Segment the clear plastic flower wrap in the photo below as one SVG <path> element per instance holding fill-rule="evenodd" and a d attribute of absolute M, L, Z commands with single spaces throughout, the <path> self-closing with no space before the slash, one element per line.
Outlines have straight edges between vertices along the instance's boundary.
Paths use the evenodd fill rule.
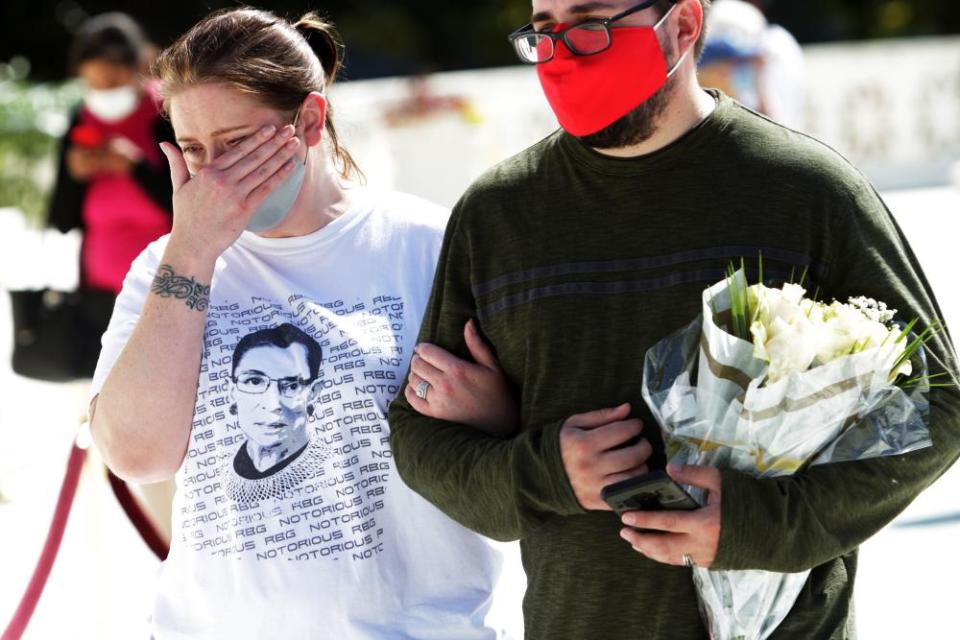
<path fill-rule="evenodd" d="M 716 322 L 732 307 L 727 280 L 704 291 L 702 316 L 649 350 L 645 358 L 643 397 L 663 430 L 668 459 L 673 462 L 734 469 L 762 478 L 794 474 L 807 466 L 902 454 L 931 445 L 927 425 L 927 368 L 922 348 L 911 356 L 916 385 L 904 389 L 890 383 L 890 364 L 895 358 L 893 343 L 838 358 L 800 373 L 793 373 L 765 386 L 769 363 L 756 357 L 754 344 L 726 332 Z M 802 589 L 810 571 L 795 574 L 760 571 L 712 571 L 695 566 L 693 575 L 706 625 L 713 640 L 765 640 L 783 620 Z"/>

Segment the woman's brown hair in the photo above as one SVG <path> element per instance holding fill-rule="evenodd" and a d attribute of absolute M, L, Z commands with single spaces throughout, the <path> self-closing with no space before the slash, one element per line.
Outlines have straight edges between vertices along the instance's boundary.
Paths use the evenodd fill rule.
<path fill-rule="evenodd" d="M 293 24 L 269 12 L 250 8 L 240 8 L 219 11 L 207 16 L 161 53 L 153 66 L 153 74 L 161 80 L 165 112 L 170 97 L 182 88 L 203 83 L 222 83 L 254 97 L 262 103 L 279 111 L 295 112 L 310 92 L 324 93 L 332 85 L 342 65 L 344 46 L 333 24 L 312 11 Z M 342 178 L 362 174 L 349 152 L 340 144 L 333 121 L 333 111 L 328 99 L 325 126 L 333 157 Z"/>

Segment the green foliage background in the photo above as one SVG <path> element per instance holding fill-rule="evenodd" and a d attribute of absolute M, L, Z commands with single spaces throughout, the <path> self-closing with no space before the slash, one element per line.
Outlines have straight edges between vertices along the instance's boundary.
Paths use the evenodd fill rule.
<path fill-rule="evenodd" d="M 0 207 L 18 207 L 33 222 L 39 224 L 45 214 L 50 185 L 54 169 L 53 165 L 57 138 L 66 124 L 66 114 L 72 104 L 79 99 L 79 90 L 75 83 L 30 84 L 12 74 L 9 65 L 0 65 L 0 154 Z"/>
<path fill-rule="evenodd" d="M 240 6 L 240 2 L 225 0 L 166 0 L 152 3 L 90 0 L 3 0 L 0 4 L 0 206 L 19 206 L 32 220 L 39 220 L 45 208 L 58 120 L 79 97 L 77 88 L 66 81 L 66 51 L 77 28 L 87 17 L 108 11 L 125 11 L 140 21 L 157 44 L 163 47 L 213 9 Z M 318 10 L 336 21 L 348 45 L 344 80 L 515 64 L 513 56 L 505 35 L 526 22 L 531 12 L 530 0 L 471 0 L 464 2 L 429 0 L 328 0 L 322 1 L 290 0 L 252 3 L 293 19 L 308 10 Z M 960 33 L 960 8 L 955 0 L 770 0 L 764 4 L 771 21 L 785 25 L 802 43 L 813 42 Z"/>

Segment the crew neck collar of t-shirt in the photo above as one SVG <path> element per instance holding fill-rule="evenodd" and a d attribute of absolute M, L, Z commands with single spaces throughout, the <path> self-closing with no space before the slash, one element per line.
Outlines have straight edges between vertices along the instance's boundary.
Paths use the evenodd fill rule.
<path fill-rule="evenodd" d="M 710 114 L 694 127 L 666 146 L 648 154 L 630 157 L 616 157 L 603 154 L 582 143 L 578 138 L 564 132 L 560 134 L 560 142 L 561 148 L 576 161 L 594 171 L 614 175 L 641 175 L 662 171 L 687 159 L 725 127 L 731 116 L 731 112 L 736 104 L 728 97 L 715 89 L 706 90 L 717 102 L 716 106 Z"/>
<path fill-rule="evenodd" d="M 372 200 L 374 197 L 367 189 L 359 187 L 350 187 L 350 200 L 346 211 L 323 227 L 306 235 L 282 238 L 266 238 L 249 231 L 244 231 L 236 242 L 238 246 L 261 253 L 276 255 L 288 255 L 317 250 L 334 243 L 361 225 L 374 208 Z"/>

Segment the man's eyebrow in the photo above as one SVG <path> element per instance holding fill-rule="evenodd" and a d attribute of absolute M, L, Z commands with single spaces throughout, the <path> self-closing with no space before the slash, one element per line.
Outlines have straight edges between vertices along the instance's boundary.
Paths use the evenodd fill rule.
<path fill-rule="evenodd" d="M 570 13 L 579 14 L 590 13 L 599 9 L 618 9 L 618 5 L 606 2 L 588 2 L 572 6 L 569 10 Z M 553 17 L 549 11 L 541 11 L 532 15 L 530 21 L 532 23 L 550 20 Z"/>
<path fill-rule="evenodd" d="M 237 126 L 220 129 L 215 131 L 211 133 L 211 136 L 214 137 L 222 135 L 246 128 L 253 126 L 251 125 L 246 124 Z M 176 138 L 178 142 L 195 141 L 195 139 L 187 136 L 179 137 Z"/>

